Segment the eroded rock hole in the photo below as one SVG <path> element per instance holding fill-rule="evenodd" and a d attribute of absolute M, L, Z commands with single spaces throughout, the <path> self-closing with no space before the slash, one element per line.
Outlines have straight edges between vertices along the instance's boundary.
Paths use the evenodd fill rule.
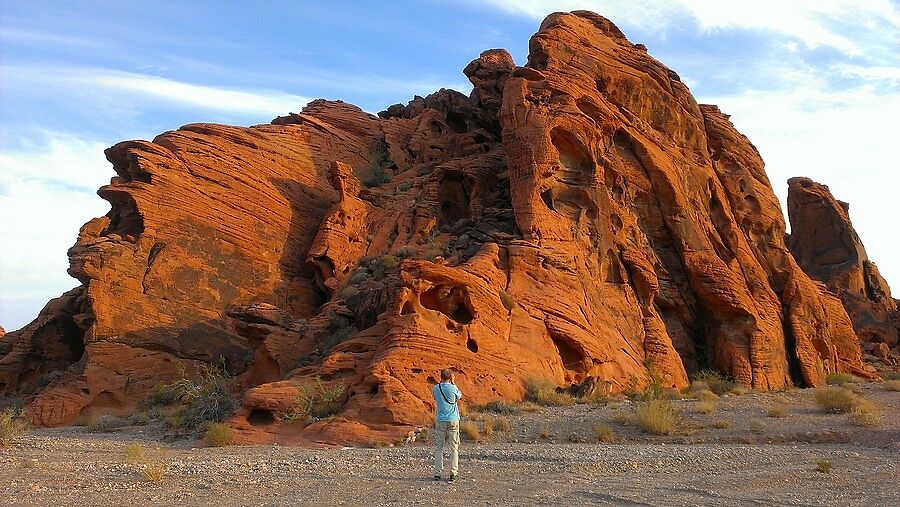
<path fill-rule="evenodd" d="M 274 415 L 271 411 L 263 409 L 252 409 L 248 416 L 247 420 L 251 425 L 255 426 L 259 426 L 268 425 L 274 423 L 275 419 Z"/>
<path fill-rule="evenodd" d="M 440 181 L 438 191 L 438 196 L 441 208 L 442 217 L 445 224 L 451 225 L 462 219 L 469 218 L 470 200 L 470 193 L 468 187 L 462 174 L 454 172 L 447 172 Z"/>
<path fill-rule="evenodd" d="M 559 334 L 551 332 L 550 337 L 559 354 L 565 368 L 571 370 L 578 370 L 582 369 L 584 360 L 586 356 L 579 346 L 569 338 Z"/>
<path fill-rule="evenodd" d="M 133 197 L 127 192 L 112 190 L 105 188 L 97 193 L 111 204 L 111 209 L 107 215 L 110 221 L 107 227 L 100 235 L 106 235 L 114 233 L 123 236 L 129 235 L 135 238 L 144 232 L 144 225 L 143 218 L 138 210 L 137 205 Z"/>
<path fill-rule="evenodd" d="M 570 184 L 579 185 L 587 185 L 591 183 L 595 165 L 589 149 L 572 133 L 557 126 L 550 133 L 551 141 L 559 154 L 560 163 L 563 169 L 558 176 L 560 180 Z"/>
<path fill-rule="evenodd" d="M 468 350 L 474 353 L 478 353 L 478 345 L 477 343 L 474 339 L 470 338 L 466 340 L 466 346 Z"/>
<path fill-rule="evenodd" d="M 468 129 L 464 115 L 452 111 L 448 111 L 446 115 L 446 122 L 448 126 L 454 132 L 458 134 L 466 133 Z"/>
<path fill-rule="evenodd" d="M 420 300 L 421 304 L 426 308 L 440 312 L 456 322 L 463 324 L 468 324 L 473 320 L 474 316 L 468 292 L 464 287 L 458 286 L 438 285 L 427 290 L 421 295 Z"/>

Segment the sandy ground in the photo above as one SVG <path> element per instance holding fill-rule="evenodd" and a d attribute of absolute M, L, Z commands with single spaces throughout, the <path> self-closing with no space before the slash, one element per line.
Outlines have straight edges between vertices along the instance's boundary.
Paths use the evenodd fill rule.
<path fill-rule="evenodd" d="M 513 429 L 478 442 L 463 441 L 460 478 L 454 483 L 432 481 L 430 447 L 422 443 L 379 449 L 312 450 L 271 446 L 210 448 L 196 447 L 198 442 L 164 443 L 158 426 L 124 428 L 114 433 L 93 433 L 85 428 L 40 429 L 18 439 L 10 448 L 0 449 L 0 505 L 311 505 L 886 505 L 900 505 L 900 393 L 886 391 L 877 385 L 863 385 L 862 396 L 878 403 L 883 422 L 875 428 L 853 426 L 844 414 L 822 414 L 813 406 L 811 390 L 723 397 L 714 413 L 696 413 L 696 400 L 675 402 L 684 417 L 675 435 L 648 436 L 625 419 L 630 410 L 628 402 L 555 408 L 508 417 Z M 616 433 L 615 443 L 597 444 L 592 427 L 607 423 Z M 146 480 L 142 471 L 149 465 L 166 469 L 160 482 Z M 145 456 L 129 460 L 124 449 L 135 442 L 141 445 Z M 787 408 L 788 415 L 780 419 L 766 416 L 773 403 Z M 816 461 L 826 459 L 834 466 L 831 473 L 816 472 Z M 729 420 L 729 428 L 715 428 L 714 421 Z"/>

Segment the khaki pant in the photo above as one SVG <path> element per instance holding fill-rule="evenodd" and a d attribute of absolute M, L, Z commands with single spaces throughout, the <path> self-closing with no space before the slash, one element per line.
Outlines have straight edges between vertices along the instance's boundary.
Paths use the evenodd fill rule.
<path fill-rule="evenodd" d="M 453 476 L 457 475 L 458 471 L 458 452 L 460 440 L 459 427 L 459 421 L 451 422 L 437 422 L 435 426 L 434 437 L 434 475 L 437 476 L 441 475 L 443 464 L 443 453 L 445 440 L 449 440 L 450 462 L 450 471 Z"/>

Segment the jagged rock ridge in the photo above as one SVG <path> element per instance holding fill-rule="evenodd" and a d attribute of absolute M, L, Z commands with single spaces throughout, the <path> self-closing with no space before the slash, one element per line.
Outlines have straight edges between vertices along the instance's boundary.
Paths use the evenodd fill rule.
<path fill-rule="evenodd" d="M 590 383 L 612 391 L 644 385 L 652 368 L 674 387 L 686 385 L 690 373 L 710 367 L 758 389 L 821 384 L 827 372 L 846 371 L 865 376 L 857 337 L 840 301 L 805 275 L 785 245 L 785 223 L 759 154 L 715 106 L 698 105 L 678 76 L 627 39 L 609 20 L 581 11 L 549 15 L 531 41 L 528 65 L 517 68 L 506 50 L 488 50 L 463 70 L 475 87 L 468 97 L 448 89 L 392 107 L 374 117 L 347 103 L 316 100 L 297 113 L 251 128 L 195 124 L 158 136 L 153 142 L 129 141 L 106 150 L 117 176 L 98 193 L 113 205 L 110 213 L 85 225 L 70 253 L 71 272 L 83 285 L 49 304 L 35 321 L 0 341 L 0 392 L 29 396 L 28 416 L 39 425 L 66 424 L 87 411 L 128 409 L 181 367 L 225 363 L 243 407 L 231 421 L 246 441 L 333 442 L 391 440 L 431 417 L 430 386 L 440 368 L 452 367 L 470 402 L 522 398 L 527 377 L 546 377 L 562 385 Z M 278 419 L 296 403 L 298 385 L 316 380 L 347 385 L 344 407 L 336 417 L 306 426 Z"/>

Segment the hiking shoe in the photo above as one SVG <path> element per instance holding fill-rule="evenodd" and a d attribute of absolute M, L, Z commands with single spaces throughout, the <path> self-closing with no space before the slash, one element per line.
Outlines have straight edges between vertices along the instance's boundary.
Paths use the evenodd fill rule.
<path fill-rule="evenodd" d="M 434 481 L 440 481 L 441 477 L 439 475 L 435 475 L 434 477 Z"/>
<path fill-rule="evenodd" d="M 455 474 L 451 474 L 449 478 L 450 481 L 452 482 L 456 480 L 456 476 Z"/>

